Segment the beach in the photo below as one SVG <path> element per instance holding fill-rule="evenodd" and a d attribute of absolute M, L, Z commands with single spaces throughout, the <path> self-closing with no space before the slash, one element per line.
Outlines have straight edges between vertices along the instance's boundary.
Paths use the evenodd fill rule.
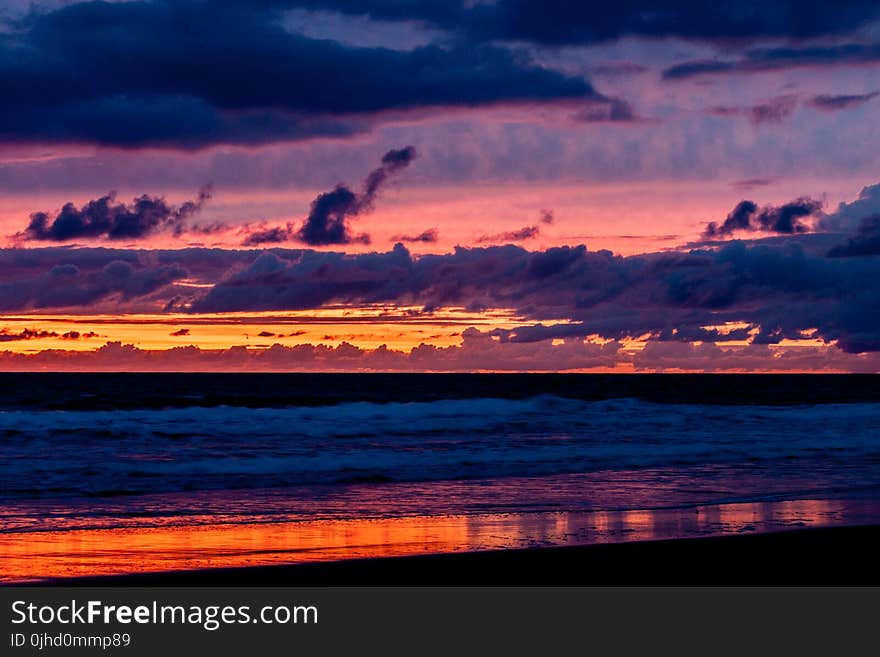
<path fill-rule="evenodd" d="M 742 586 L 759 585 L 786 586 L 877 585 L 876 553 L 880 545 L 880 525 L 805 529 L 760 534 L 546 548 L 517 549 L 414 556 L 366 558 L 284 565 L 241 567 L 43 580 L 46 585 L 105 586 L 382 586 L 707 586 L 711 585 Z"/>
<path fill-rule="evenodd" d="M 875 377 L 613 377 L 588 375 L 426 376 L 315 375 L 174 375 L 6 375 L 13 393 L 0 403 L 0 584 L 86 581 L 91 579 L 144 577 L 159 583 L 185 578 L 228 578 L 281 583 L 312 572 L 313 582 L 414 581 L 451 569 L 474 583 L 509 572 L 510 583 L 588 583 L 593 555 L 602 554 L 603 582 L 698 582 L 745 571 L 772 582 L 765 559 L 813 564 L 819 578 L 870 567 L 846 556 L 862 554 L 880 523 L 880 467 L 876 458 L 880 419 Z M 658 572 L 623 565 L 643 550 Z M 557 559 L 568 559 L 569 568 L 554 569 Z"/>
<path fill-rule="evenodd" d="M 140 582 L 158 585 L 184 583 L 296 583 L 301 576 L 308 584 L 389 583 L 456 581 L 461 584 L 494 583 L 602 583 L 731 581 L 745 572 L 769 583 L 777 562 L 786 564 L 778 573 L 794 575 L 794 565 L 809 563 L 822 581 L 839 582 L 841 574 L 851 573 L 853 584 L 860 567 L 863 581 L 873 570 L 867 557 L 877 545 L 880 505 L 874 501 L 846 500 L 794 500 L 790 501 L 697 506 L 693 508 L 588 512 L 478 514 L 467 516 L 427 516 L 216 524 L 191 522 L 158 526 L 0 534 L 0 583 Z"/>

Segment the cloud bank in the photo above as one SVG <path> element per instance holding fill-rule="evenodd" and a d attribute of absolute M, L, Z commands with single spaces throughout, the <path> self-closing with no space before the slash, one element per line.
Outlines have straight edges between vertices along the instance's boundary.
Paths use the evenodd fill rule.
<path fill-rule="evenodd" d="M 604 100 L 582 77 L 568 75 L 535 65 L 524 52 L 488 44 L 457 42 L 423 46 L 410 51 L 356 47 L 328 39 L 314 39 L 286 30 L 276 7 L 233 2 L 143 0 L 132 2 L 80 2 L 47 11 L 36 9 L 20 19 L 6 22 L 0 30 L 0 87 L 5 92 L 0 112 L 0 143 L 87 143 L 125 148 L 156 147 L 195 149 L 218 144 L 260 144 L 324 137 L 347 137 L 367 131 L 383 113 L 513 103 Z"/>
<path fill-rule="evenodd" d="M 475 40 L 492 40 L 525 41 L 550 46 L 595 44 L 632 36 L 659 38 L 672 37 L 725 44 L 767 38 L 779 38 L 797 40 L 848 34 L 880 17 L 876 4 L 865 0 L 849 0 L 841 6 L 818 1 L 778 0 L 741 0 L 736 3 L 705 3 L 694 0 L 638 0 L 622 3 L 572 3 L 565 0 L 495 0 L 491 2 L 471 2 L 464 0 L 417 2 L 399 2 L 395 0 L 374 0 L 368 3 L 359 3 L 346 0 L 291 0 L 287 6 L 334 11 L 389 21 L 416 21 L 463 35 Z"/>

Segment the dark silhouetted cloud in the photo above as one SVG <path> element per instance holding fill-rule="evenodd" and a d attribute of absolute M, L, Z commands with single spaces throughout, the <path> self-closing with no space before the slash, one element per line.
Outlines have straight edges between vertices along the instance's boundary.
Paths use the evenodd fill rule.
<path fill-rule="evenodd" d="M 12 332 L 6 328 L 0 329 L 0 342 L 22 341 L 36 339 L 55 337 L 59 337 L 58 332 L 26 328 L 18 332 Z"/>
<path fill-rule="evenodd" d="M 347 222 L 348 218 L 359 214 L 362 207 L 358 195 L 347 187 L 340 185 L 331 191 L 320 194 L 312 203 L 310 213 L 301 227 L 295 234 L 296 238 L 307 244 L 314 246 L 357 243 L 370 244 L 370 239 L 367 234 L 352 235 Z"/>
<path fill-rule="evenodd" d="M 749 73 L 809 67 L 828 67 L 870 64 L 880 61 L 880 44 L 845 43 L 836 45 L 805 47 L 759 48 L 748 51 L 742 58 L 731 60 L 706 59 L 689 61 L 669 67 L 663 73 L 663 78 L 669 80 L 678 80 L 701 76 Z"/>
<path fill-rule="evenodd" d="M 477 243 L 490 243 L 513 242 L 523 241 L 536 238 L 540 235 L 540 227 L 536 225 L 527 226 L 517 230 L 482 236 L 477 239 Z"/>
<path fill-rule="evenodd" d="M 754 106 L 750 109 L 750 118 L 755 124 L 768 123 L 779 123 L 793 113 L 796 106 L 797 98 L 789 95 L 776 98 L 766 103 L 762 103 Z"/>
<path fill-rule="evenodd" d="M 731 182 L 732 187 L 743 191 L 753 189 L 757 187 L 764 187 L 773 184 L 774 179 L 768 178 L 750 178 Z"/>
<path fill-rule="evenodd" d="M 311 246 L 321 246 L 357 243 L 370 244 L 369 234 L 351 234 L 347 219 L 370 211 L 379 192 L 390 176 L 407 167 L 418 155 L 413 145 L 398 149 L 393 149 L 384 154 L 379 166 L 366 176 L 361 194 L 357 194 L 345 185 L 337 185 L 333 190 L 321 194 L 312 202 L 309 215 L 297 231 L 290 222 L 282 226 L 260 228 L 250 231 L 243 242 L 244 246 L 256 246 L 269 243 L 277 244 L 295 239 Z"/>
<path fill-rule="evenodd" d="M 800 220 L 806 217 L 814 216 L 821 210 L 822 202 L 812 199 L 804 197 L 792 202 L 776 207 L 768 206 L 760 210 L 754 218 L 759 229 L 764 231 L 785 234 L 790 234 L 808 232 L 810 228 Z"/>
<path fill-rule="evenodd" d="M 185 202 L 179 206 L 171 206 L 163 198 L 143 195 L 134 199 L 131 204 L 116 203 L 114 192 L 77 208 L 73 203 L 66 203 L 54 218 L 44 212 L 31 213 L 29 225 L 18 237 L 30 240 L 60 242 L 87 238 L 107 238 L 113 240 L 129 240 L 142 238 L 167 229 L 179 235 L 184 231 L 184 222 L 199 211 L 211 195 L 210 187 L 205 187 L 199 193 L 197 200 Z"/>
<path fill-rule="evenodd" d="M 575 121 L 587 123 L 622 123 L 635 122 L 639 120 L 631 106 L 628 102 L 620 99 L 609 99 L 605 100 L 593 102 L 589 103 L 583 108 L 575 113 L 573 117 Z"/>
<path fill-rule="evenodd" d="M 173 337 L 177 337 L 188 336 L 190 333 L 190 329 L 186 328 L 181 328 L 177 330 L 170 333 L 169 335 Z"/>
<path fill-rule="evenodd" d="M 344 185 L 337 185 L 333 190 L 321 194 L 312 202 L 310 213 L 297 231 L 290 222 L 282 226 L 260 228 L 250 231 L 243 242 L 244 246 L 256 246 L 269 243 L 277 244 L 295 239 L 311 246 L 339 245 L 355 243 L 370 244 L 370 237 L 366 234 L 351 234 L 347 219 L 370 211 L 379 192 L 389 177 L 405 168 L 418 156 L 413 146 L 389 150 L 382 158 L 380 166 L 368 174 L 363 185 L 363 190 L 359 195 Z"/>
<path fill-rule="evenodd" d="M 794 113 L 797 105 L 797 97 L 792 95 L 787 95 L 774 98 L 766 102 L 747 107 L 716 106 L 709 109 L 710 114 L 721 117 L 742 116 L 747 117 L 755 125 L 770 123 L 780 123 Z"/>
<path fill-rule="evenodd" d="M 382 158 L 380 166 L 372 171 L 367 177 L 364 183 L 364 190 L 359 199 L 359 211 L 369 210 L 373 201 L 380 189 L 385 183 L 389 176 L 407 167 L 417 156 L 417 152 L 413 146 L 407 146 L 400 149 L 393 149 L 387 152 Z"/>
<path fill-rule="evenodd" d="M 815 95 L 809 102 L 810 105 L 818 109 L 826 111 L 835 111 L 842 110 L 861 105 L 871 100 L 880 95 L 880 92 L 875 91 L 870 93 L 846 95 Z"/>
<path fill-rule="evenodd" d="M 821 201 L 804 197 L 779 206 L 767 206 L 760 209 L 753 201 L 742 200 L 721 223 L 711 222 L 706 226 L 703 236 L 708 239 L 727 236 L 739 231 L 761 231 L 788 235 L 808 232 L 812 227 L 801 220 L 807 217 L 817 216 L 822 206 Z"/>
<path fill-rule="evenodd" d="M 424 231 L 416 235 L 407 235 L 403 234 L 393 236 L 390 241 L 392 242 L 413 243 L 435 243 L 438 241 L 439 237 L 437 229 L 432 228 Z"/>
<path fill-rule="evenodd" d="M 743 200 L 730 212 L 726 218 L 720 225 L 715 222 L 710 222 L 707 226 L 704 232 L 705 237 L 713 237 L 721 235 L 728 235 L 741 230 L 753 230 L 752 219 L 759 207 L 753 202 L 748 200 Z"/>
<path fill-rule="evenodd" d="M 68 340 L 73 340 L 86 339 L 100 337 L 98 333 L 92 331 L 88 331 L 84 333 L 78 331 L 72 330 L 61 334 L 61 339 Z"/>
<path fill-rule="evenodd" d="M 290 240 L 295 232 L 292 224 L 289 223 L 283 226 L 279 226 L 254 230 L 248 234 L 242 244 L 245 246 L 258 246 L 264 244 L 273 244 L 282 243 Z"/>

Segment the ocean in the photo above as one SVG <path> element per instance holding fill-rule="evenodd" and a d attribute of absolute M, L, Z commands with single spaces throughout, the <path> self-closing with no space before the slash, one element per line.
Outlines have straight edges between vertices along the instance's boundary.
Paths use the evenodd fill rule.
<path fill-rule="evenodd" d="M 329 374 L 325 375 L 171 374 L 13 374 L 0 376 L 5 393 L 0 405 L 0 534 L 21 544 L 78 532 L 180 528 L 401 519 L 500 518 L 576 517 L 653 512 L 654 521 L 703 507 L 742 508 L 800 500 L 822 501 L 830 519 L 833 500 L 871 504 L 880 497 L 880 377 L 839 375 L 415 375 Z M 756 521 L 747 519 L 716 531 L 749 529 Z M 540 532 L 516 545 L 553 541 Z M 821 522 L 800 511 L 791 522 Z"/>

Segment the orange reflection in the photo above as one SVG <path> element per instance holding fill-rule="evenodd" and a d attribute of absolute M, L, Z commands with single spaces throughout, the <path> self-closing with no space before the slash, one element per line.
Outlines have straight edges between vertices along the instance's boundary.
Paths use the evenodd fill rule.
<path fill-rule="evenodd" d="M 870 500 L 800 500 L 781 502 L 744 503 L 672 509 L 562 513 L 524 513 L 301 521 L 297 522 L 239 523 L 13 533 L 0 533 L 0 581 L 7 583 L 66 577 L 266 565 L 453 552 L 694 537 L 735 533 L 775 531 L 800 527 L 871 523 L 878 520 L 878 505 Z"/>

